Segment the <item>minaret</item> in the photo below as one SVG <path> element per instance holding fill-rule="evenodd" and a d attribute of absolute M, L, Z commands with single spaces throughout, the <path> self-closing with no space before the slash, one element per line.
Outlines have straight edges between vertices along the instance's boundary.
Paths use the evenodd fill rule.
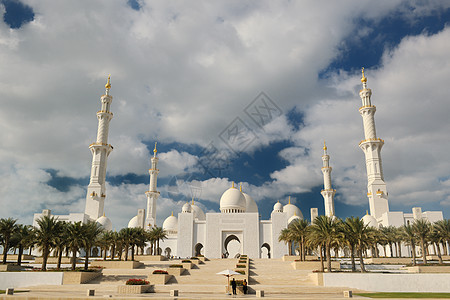
<path fill-rule="evenodd" d="M 155 155 L 151 159 L 152 166 L 149 170 L 150 178 L 149 190 L 145 193 L 147 197 L 147 214 L 145 224 L 146 228 L 150 228 L 154 226 L 156 221 L 156 203 L 160 193 L 157 190 L 157 176 L 159 172 L 157 168 L 158 159 L 156 156 L 157 151 L 156 146 L 157 143 L 155 143 L 155 147 L 153 151 Z"/>
<path fill-rule="evenodd" d="M 325 215 L 330 217 L 335 215 L 334 204 L 334 197 L 336 190 L 331 188 L 331 173 L 332 169 L 329 165 L 329 156 L 327 153 L 327 148 L 324 140 L 324 145 L 323 149 L 324 153 L 322 157 L 323 163 L 322 171 L 324 179 L 324 188 L 321 192 L 324 199 Z"/>
<path fill-rule="evenodd" d="M 91 170 L 90 181 L 87 190 L 85 213 L 90 219 L 95 220 L 102 216 L 104 212 L 104 201 L 106 196 L 105 185 L 106 170 L 107 164 L 107 159 L 113 148 L 108 142 L 109 124 L 113 116 L 110 110 L 112 100 L 112 96 L 109 93 L 111 87 L 109 75 L 106 86 L 106 94 L 101 96 L 101 110 L 97 112 L 98 124 L 97 140 L 89 146 L 93 157 Z"/>
<path fill-rule="evenodd" d="M 364 74 L 364 68 L 362 68 L 362 76 L 361 80 L 363 87 L 359 94 L 362 101 L 362 106 L 359 110 L 360 114 L 363 118 L 363 122 L 365 139 L 360 142 L 359 146 L 363 151 L 365 155 L 368 181 L 368 191 L 367 195 L 369 199 L 370 210 L 370 214 L 377 219 L 381 217 L 384 213 L 389 211 L 388 202 L 388 194 L 384 180 L 381 157 L 381 151 L 384 141 L 376 136 L 376 131 L 375 126 L 374 115 L 376 111 L 376 107 L 371 104 L 371 100 L 372 90 L 367 88 L 367 79 Z"/>

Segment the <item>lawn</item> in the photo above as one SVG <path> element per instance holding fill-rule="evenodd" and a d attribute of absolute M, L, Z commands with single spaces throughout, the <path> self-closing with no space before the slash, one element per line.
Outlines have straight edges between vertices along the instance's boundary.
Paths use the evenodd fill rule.
<path fill-rule="evenodd" d="M 450 299 L 450 293 L 432 293 L 410 292 L 380 292 L 378 293 L 354 293 L 355 295 L 362 296 L 370 298 L 423 298 L 445 298 Z"/>

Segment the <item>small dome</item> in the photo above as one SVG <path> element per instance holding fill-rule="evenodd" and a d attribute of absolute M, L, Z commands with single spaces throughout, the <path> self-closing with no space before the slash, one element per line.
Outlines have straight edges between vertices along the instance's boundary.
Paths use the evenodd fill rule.
<path fill-rule="evenodd" d="M 194 219 L 202 220 L 206 220 L 206 216 L 201 208 L 195 204 L 191 204 L 191 210 L 194 214 Z"/>
<path fill-rule="evenodd" d="M 245 212 L 246 208 L 246 200 L 243 194 L 237 189 L 233 187 L 232 187 L 223 193 L 223 194 L 220 200 L 220 209 L 222 213 L 224 213 Z"/>
<path fill-rule="evenodd" d="M 279 202 L 278 202 L 274 205 L 273 210 L 275 212 L 283 212 L 283 205 Z"/>
<path fill-rule="evenodd" d="M 131 220 L 130 220 L 128 224 L 128 228 L 135 228 L 139 227 L 138 220 L 138 216 L 133 217 Z"/>
<path fill-rule="evenodd" d="M 172 215 L 168 217 L 167 217 L 163 223 L 163 229 L 167 231 L 169 234 L 172 233 L 176 233 L 178 230 L 178 221 L 176 217 Z"/>
<path fill-rule="evenodd" d="M 184 204 L 182 208 L 182 213 L 190 213 L 191 211 L 191 206 L 188 202 Z"/>
<path fill-rule="evenodd" d="M 258 212 L 258 208 L 256 203 L 253 199 L 252 197 L 247 194 L 242 192 L 243 195 L 246 201 L 246 208 L 245 212 L 247 213 L 251 213 Z"/>
<path fill-rule="evenodd" d="M 368 227 L 378 228 L 378 223 L 376 219 L 372 216 L 367 213 L 364 217 L 361 218 L 361 220 L 365 223 L 363 224 L 370 226 Z"/>
<path fill-rule="evenodd" d="M 112 229 L 112 223 L 110 219 L 104 215 L 96 220 L 96 222 L 100 224 L 104 230 L 109 231 L 113 230 Z"/>
<path fill-rule="evenodd" d="M 294 205 L 289 203 L 283 207 L 283 213 L 284 211 L 287 215 L 287 219 L 289 220 L 292 216 L 296 215 L 300 218 L 303 219 L 303 215 L 299 208 L 298 207 Z"/>
<path fill-rule="evenodd" d="M 294 214 L 293 216 L 288 219 L 288 224 L 289 224 L 295 220 L 299 220 L 302 219 L 298 216 Z"/>

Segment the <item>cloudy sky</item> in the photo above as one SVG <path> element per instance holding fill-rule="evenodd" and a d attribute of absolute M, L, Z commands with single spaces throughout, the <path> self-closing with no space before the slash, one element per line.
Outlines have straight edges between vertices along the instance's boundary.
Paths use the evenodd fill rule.
<path fill-rule="evenodd" d="M 327 143 L 333 169 L 332 182 L 336 191 L 336 213 L 339 217 L 362 216 L 368 208 L 364 156 L 357 143 L 363 139 L 362 121 L 358 111 L 361 67 L 365 67 L 369 87 L 373 90 L 372 103 L 377 106 L 376 121 L 378 136 L 385 140 L 382 156 L 391 210 L 410 212 L 412 207 L 420 206 L 425 210 L 443 210 L 446 218 L 450 215 L 449 103 L 450 54 L 450 1 L 186 1 L 76 1 L 0 0 L 0 45 L 0 217 L 15 217 L 22 223 L 31 223 L 33 214 L 49 207 L 56 214 L 83 212 L 91 162 L 88 145 L 96 140 L 97 115 L 107 76 L 111 74 L 114 118 L 111 122 L 109 142 L 115 147 L 108 160 L 106 211 L 116 230 L 124 227 L 140 208 L 145 208 L 149 180 L 148 171 L 154 142 L 158 141 L 159 170 L 158 186 L 161 193 L 157 209 L 158 225 L 172 212 L 179 212 L 183 203 L 193 197 L 205 211 L 218 211 L 220 196 L 234 181 L 243 183 L 244 190 L 257 201 L 262 218 L 267 219 L 276 200 L 286 204 L 289 195 L 308 219 L 311 206 L 323 213 L 321 161 L 323 141 Z"/>

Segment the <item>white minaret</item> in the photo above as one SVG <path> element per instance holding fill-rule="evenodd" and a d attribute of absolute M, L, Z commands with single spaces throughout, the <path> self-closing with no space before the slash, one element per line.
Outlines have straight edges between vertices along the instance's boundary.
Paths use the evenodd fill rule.
<path fill-rule="evenodd" d="M 87 190 L 85 213 L 90 219 L 95 220 L 102 216 L 104 212 L 104 201 L 106 196 L 105 183 L 107 159 L 113 148 L 108 142 L 109 124 L 113 116 L 110 110 L 112 100 L 112 96 L 109 93 L 111 87 L 109 75 L 106 86 L 105 84 L 106 94 L 101 96 L 101 110 L 97 112 L 98 124 L 97 140 L 89 146 L 93 157 L 91 170 L 90 181 Z"/>
<path fill-rule="evenodd" d="M 322 156 L 323 164 L 322 171 L 324 179 L 324 188 L 321 192 L 324 199 L 325 215 L 330 217 L 335 215 L 334 204 L 334 197 L 336 190 L 331 188 L 331 173 L 332 169 L 329 164 L 329 156 L 327 153 L 327 148 L 324 140 L 324 148 L 323 146 L 324 155 Z"/>
<path fill-rule="evenodd" d="M 156 220 L 156 203 L 160 193 L 157 190 L 157 176 L 159 172 L 157 168 L 158 159 L 156 156 L 157 151 L 155 142 L 155 147 L 153 151 L 155 155 L 151 159 L 152 166 L 149 170 L 150 178 L 149 190 L 145 193 L 147 197 L 147 214 L 145 224 L 146 228 L 154 227 Z"/>
<path fill-rule="evenodd" d="M 369 199 L 370 210 L 370 214 L 377 219 L 381 217 L 384 213 L 389 211 L 388 202 L 388 195 L 384 179 L 382 167 L 381 154 L 380 154 L 384 141 L 376 136 L 376 131 L 375 126 L 374 115 L 376 111 L 376 107 L 371 104 L 371 100 L 372 90 L 367 88 L 367 79 L 364 74 L 364 68 L 362 68 L 362 78 L 361 80 L 363 87 L 359 94 L 362 101 L 362 106 L 359 110 L 363 120 L 365 139 L 360 142 L 359 146 L 363 151 L 365 155 L 368 181 L 368 191 L 367 195 Z"/>

